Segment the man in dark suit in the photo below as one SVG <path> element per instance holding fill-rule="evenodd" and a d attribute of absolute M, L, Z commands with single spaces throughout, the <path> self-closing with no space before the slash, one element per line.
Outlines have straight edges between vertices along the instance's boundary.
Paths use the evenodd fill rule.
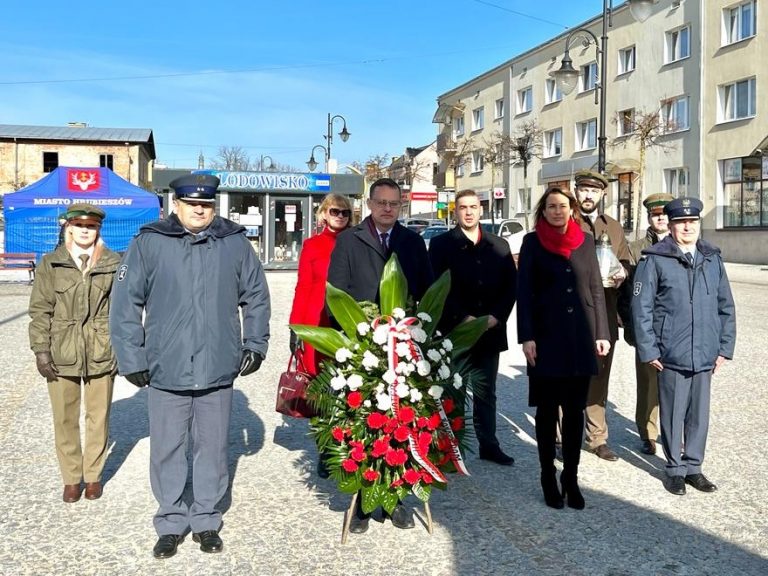
<path fill-rule="evenodd" d="M 459 324 L 488 314 L 488 329 L 471 350 L 468 362 L 470 370 L 479 376 L 473 380 L 473 422 L 479 445 L 479 458 L 510 466 L 515 460 L 501 450 L 496 434 L 496 382 L 500 352 L 507 349 L 506 323 L 514 305 L 516 294 L 516 268 L 507 242 L 492 233 L 483 232 L 479 225 L 480 203 L 475 190 L 463 190 L 456 195 L 456 215 L 458 226 L 432 239 L 430 243 L 429 255 L 434 273 L 438 276 L 448 269 L 451 273 L 451 287 L 440 322 L 440 330 L 446 334 Z"/>
<path fill-rule="evenodd" d="M 339 234 L 330 260 L 327 281 L 336 288 L 345 291 L 357 301 L 369 301 L 378 303 L 380 281 L 386 263 L 392 254 L 396 254 L 407 281 L 409 296 L 417 303 L 423 296 L 433 279 L 425 244 L 421 236 L 401 225 L 397 220 L 401 204 L 401 189 L 393 179 L 381 178 L 371 184 L 367 203 L 371 213 L 360 224 Z M 391 514 L 392 524 L 399 528 L 411 528 L 415 526 L 411 510 L 399 503 Z M 370 515 L 363 514 L 358 498 L 358 505 L 350 526 L 351 533 L 364 533 L 367 529 Z"/>

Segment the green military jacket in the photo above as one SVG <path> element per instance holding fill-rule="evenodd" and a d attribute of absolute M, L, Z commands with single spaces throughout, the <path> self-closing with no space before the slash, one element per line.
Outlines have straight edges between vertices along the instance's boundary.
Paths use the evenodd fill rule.
<path fill-rule="evenodd" d="M 31 321 L 29 327 L 30 347 L 34 353 L 49 351 L 61 376 L 89 377 L 113 372 L 117 367 L 110 340 L 109 325 L 110 295 L 114 276 L 121 256 L 105 247 L 94 267 L 83 274 L 79 269 L 64 245 L 45 255 L 37 268 L 29 306 Z"/>

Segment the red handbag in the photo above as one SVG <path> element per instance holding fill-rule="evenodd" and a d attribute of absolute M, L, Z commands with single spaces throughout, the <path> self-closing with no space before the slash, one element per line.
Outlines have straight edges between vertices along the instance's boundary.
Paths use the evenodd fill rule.
<path fill-rule="evenodd" d="M 307 374 L 300 349 L 298 349 L 290 357 L 287 369 L 280 376 L 276 402 L 276 411 L 285 415 L 297 418 L 309 418 L 316 415 L 316 411 L 307 399 L 307 388 L 312 378 Z"/>

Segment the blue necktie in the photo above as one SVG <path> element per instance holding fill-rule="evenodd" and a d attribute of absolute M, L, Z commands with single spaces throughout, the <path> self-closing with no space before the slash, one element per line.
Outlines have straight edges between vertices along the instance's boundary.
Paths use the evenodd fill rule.
<path fill-rule="evenodd" d="M 385 232 L 380 235 L 382 245 L 386 251 L 387 249 L 388 251 L 388 241 L 389 233 Z"/>

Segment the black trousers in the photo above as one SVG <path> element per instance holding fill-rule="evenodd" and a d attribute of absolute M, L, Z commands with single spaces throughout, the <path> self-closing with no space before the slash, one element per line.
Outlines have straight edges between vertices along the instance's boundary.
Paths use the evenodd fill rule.
<path fill-rule="evenodd" d="M 538 397 L 535 425 L 540 466 L 543 474 L 555 473 L 555 448 L 556 434 L 560 407 L 562 411 L 562 428 L 563 478 L 574 481 L 578 474 L 584 427 L 584 409 L 586 394 L 589 383 L 589 377 L 570 378 L 537 380 L 537 386 L 545 387 L 549 393 L 540 393 Z"/>
<path fill-rule="evenodd" d="M 500 445 L 496 435 L 496 382 L 500 355 L 496 352 L 470 352 L 469 365 L 473 390 L 473 423 L 479 446 L 484 449 L 492 449 Z"/>

